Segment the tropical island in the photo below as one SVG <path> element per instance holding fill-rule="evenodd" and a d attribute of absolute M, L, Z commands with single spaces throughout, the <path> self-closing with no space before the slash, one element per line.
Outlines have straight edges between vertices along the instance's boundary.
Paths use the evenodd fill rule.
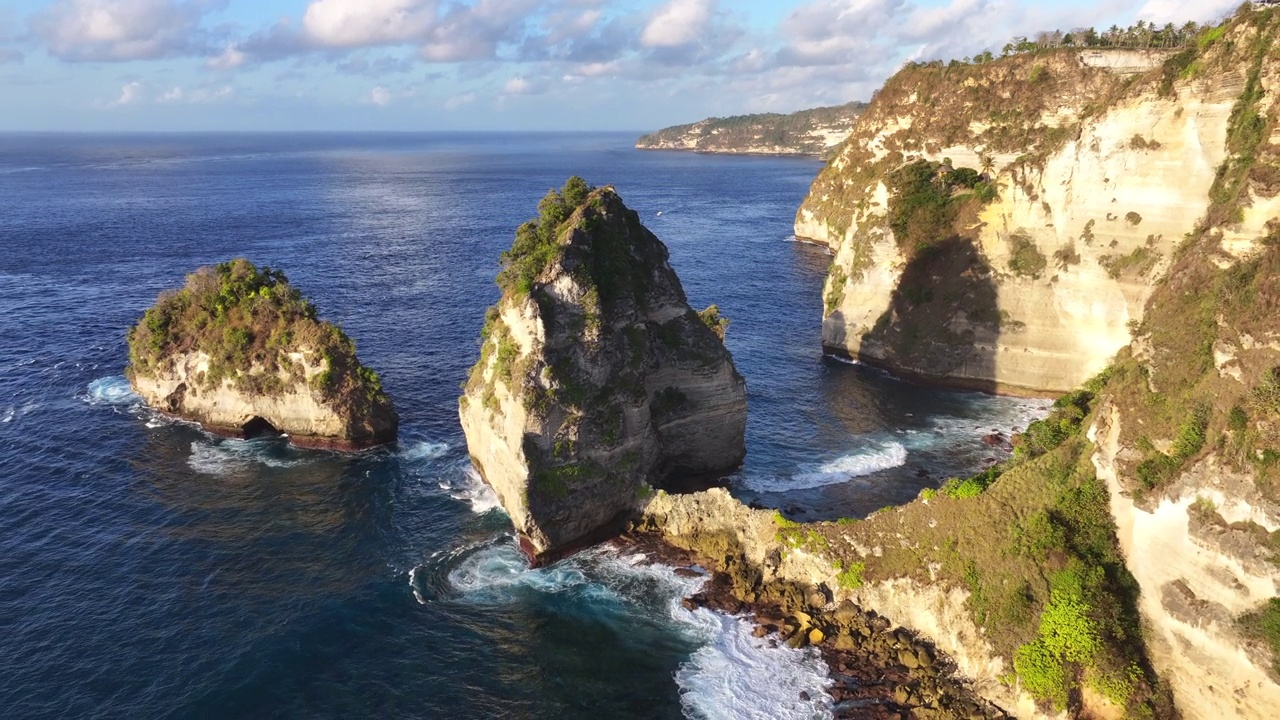
<path fill-rule="evenodd" d="M 376 372 L 359 364 L 354 343 L 339 327 L 319 319 L 317 309 L 277 270 L 257 267 L 241 258 L 189 273 L 182 289 L 164 292 L 128 334 L 129 362 L 126 374 L 132 387 L 152 409 L 197 423 L 214 433 L 244 438 L 277 433 L 287 435 L 292 445 L 349 450 L 394 442 L 399 420 Z"/>

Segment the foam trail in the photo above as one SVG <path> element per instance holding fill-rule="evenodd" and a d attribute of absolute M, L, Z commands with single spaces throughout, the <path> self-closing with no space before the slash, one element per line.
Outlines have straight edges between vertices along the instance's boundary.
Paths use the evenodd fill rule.
<path fill-rule="evenodd" d="M 907 460 L 907 448 L 901 443 L 891 441 L 876 447 L 845 455 L 808 470 L 803 471 L 790 478 L 747 478 L 746 483 L 755 490 L 765 492 L 780 492 L 812 489 L 840 483 L 904 465 Z"/>
<path fill-rule="evenodd" d="M 522 593 L 532 591 L 556 594 L 564 593 L 587 594 L 603 601 L 617 601 L 617 595 L 604 586 L 593 583 L 576 562 L 561 562 L 542 568 L 530 569 L 525 558 L 512 544 L 505 543 L 482 549 L 470 555 L 448 574 L 449 584 L 467 600 L 482 604 L 506 604 L 515 602 Z"/>
<path fill-rule="evenodd" d="M 188 465 L 194 470 L 203 474 L 216 475 L 228 475 L 258 465 L 276 468 L 294 467 L 303 463 L 304 459 L 288 450 L 289 456 L 279 458 L 268 453 L 276 447 L 271 441 L 226 439 L 218 441 L 198 440 L 192 442 Z"/>
<path fill-rule="evenodd" d="M 90 404 L 99 405 L 132 405 L 140 402 L 140 398 L 133 391 L 127 379 L 122 376 L 110 376 L 97 379 L 88 384 L 85 398 Z"/>

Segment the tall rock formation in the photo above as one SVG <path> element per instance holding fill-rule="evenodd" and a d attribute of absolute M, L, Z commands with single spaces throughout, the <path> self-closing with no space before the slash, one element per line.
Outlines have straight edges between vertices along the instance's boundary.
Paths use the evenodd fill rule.
<path fill-rule="evenodd" d="M 1280 79 L 1269 21 L 1234 23 L 1201 35 L 1197 44 L 1183 51 L 1069 50 L 1021 55 L 976 65 L 931 63 L 906 67 L 880 90 L 840 153 L 817 178 L 796 218 L 796 235 L 829 245 L 836 256 L 825 287 L 823 341 L 828 350 L 909 375 L 989 390 L 1066 391 L 1095 374 L 1129 341 L 1158 279 L 1165 275 L 1183 238 L 1218 205 L 1211 193 L 1237 134 L 1232 116 L 1246 99 L 1266 113 Z M 1271 142 L 1263 139 L 1237 217 L 1223 228 L 1221 246 L 1234 257 L 1246 254 L 1280 210 L 1280 176 Z M 930 162 L 935 175 L 924 183 L 901 177 L 904 167 L 919 161 Z"/>
<path fill-rule="evenodd" d="M 745 456 L 746 387 L 722 341 L 724 320 L 715 312 L 695 313 L 688 304 L 665 247 L 609 187 L 591 189 L 579 178 L 571 178 L 561 192 L 552 191 L 539 205 L 539 219 L 521 226 L 498 279 L 503 298 L 487 314 L 480 355 L 460 400 L 460 416 L 473 462 L 507 510 L 531 559 L 538 563 L 619 527 L 631 514 L 637 496 L 671 478 L 722 473 L 736 468 Z"/>
<path fill-rule="evenodd" d="M 338 327 L 318 319 L 315 307 L 290 285 L 282 272 L 257 268 L 247 260 L 239 259 L 200 269 L 187 276 L 183 289 L 163 293 L 128 335 L 130 358 L 127 375 L 134 389 L 151 408 L 198 423 L 216 433 L 244 438 L 275 431 L 287 434 L 291 443 L 301 446 L 351 450 L 395 441 L 399 419 L 375 372 L 359 364 L 353 343 Z"/>

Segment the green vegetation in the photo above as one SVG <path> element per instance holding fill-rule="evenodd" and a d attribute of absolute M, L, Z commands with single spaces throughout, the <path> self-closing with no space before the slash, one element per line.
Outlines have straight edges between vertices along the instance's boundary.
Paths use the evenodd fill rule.
<path fill-rule="evenodd" d="M 1161 259 L 1163 255 L 1147 246 L 1139 246 L 1126 256 L 1110 255 L 1104 255 L 1099 258 L 1099 264 L 1106 269 L 1112 279 L 1119 279 L 1126 276 L 1143 276 L 1149 273 Z"/>
<path fill-rule="evenodd" d="M 208 355 L 208 370 L 196 380 L 209 389 L 229 380 L 242 392 L 274 396 L 286 390 L 286 378 L 295 383 L 304 378 L 304 365 L 290 357 L 290 353 L 301 353 L 307 365 L 324 365 L 308 382 L 328 400 L 340 403 L 385 400 L 377 373 L 358 364 L 354 342 L 335 325 L 318 320 L 316 308 L 289 284 L 284 273 L 264 266 L 261 270 L 245 259 L 237 259 L 190 273 L 182 289 L 163 293 L 129 333 L 130 373 L 149 376 L 164 368 L 172 356 L 199 352 Z"/>
<path fill-rule="evenodd" d="M 1262 641 L 1268 648 L 1272 655 L 1272 667 L 1280 673 L 1280 598 L 1273 598 L 1265 602 L 1260 608 L 1240 616 L 1238 621 L 1241 628 L 1248 635 Z"/>
<path fill-rule="evenodd" d="M 1032 278 L 1039 278 L 1047 266 L 1047 259 L 1039 250 L 1031 236 L 1024 232 L 1014 232 L 1009 235 L 1010 257 L 1008 264 L 1009 269 L 1018 276 Z"/>
<path fill-rule="evenodd" d="M 829 315 L 837 309 L 844 298 L 846 284 L 848 277 L 842 267 L 833 263 L 830 267 L 826 290 L 824 294 L 824 315 Z"/>
<path fill-rule="evenodd" d="M 1061 270 L 1065 270 L 1072 266 L 1080 264 L 1082 259 L 1076 250 L 1074 243 L 1068 242 L 1055 251 L 1053 255 L 1055 263 L 1055 267 Z"/>
<path fill-rule="evenodd" d="M 955 225 L 962 201 L 974 196 L 973 190 L 983 183 L 978 172 L 970 168 L 953 169 L 947 164 L 920 160 L 904 165 L 888 174 L 886 179 L 891 193 L 887 220 L 903 253 L 909 259 L 947 239 L 957 235 Z"/>
<path fill-rule="evenodd" d="M 1248 51 L 1250 56 L 1245 88 L 1234 107 L 1228 121 L 1227 138 L 1227 157 L 1219 168 L 1209 194 L 1211 202 L 1210 208 L 1201 226 L 1201 231 L 1240 221 L 1243 217 L 1242 201 L 1251 172 L 1257 164 L 1260 146 L 1270 135 L 1270 121 L 1261 113 L 1260 106 L 1264 93 L 1261 75 L 1263 63 L 1274 42 L 1275 30 L 1270 21 L 1272 12 L 1249 14 L 1243 21 L 1254 25 L 1255 33 Z"/>
<path fill-rule="evenodd" d="M 824 154 L 827 149 L 825 141 L 810 134 L 821 127 L 846 127 L 851 129 L 855 120 L 867 108 L 865 103 L 853 102 L 841 106 L 817 108 L 785 115 L 773 113 L 745 115 L 722 118 L 710 118 L 701 122 L 670 127 L 641 137 L 637 143 L 639 147 L 659 147 L 665 144 L 681 145 L 688 140 L 696 141 L 699 152 L 734 151 L 756 146 L 782 147 L 799 154 Z"/>
<path fill-rule="evenodd" d="M 497 278 L 498 285 L 505 292 L 526 295 L 531 291 L 538 276 L 552 263 L 558 259 L 563 249 L 559 241 L 560 228 L 586 200 L 591 189 L 582 178 L 574 176 L 569 179 L 560 191 L 553 189 L 538 204 L 538 218 L 525 223 L 517 229 L 515 240 L 511 248 L 502 254 L 503 267 Z"/>
<path fill-rule="evenodd" d="M 1139 447 L 1145 452 L 1143 460 L 1136 467 L 1136 475 L 1144 487 L 1149 490 L 1156 488 L 1169 478 L 1203 447 L 1206 439 L 1205 435 L 1209 420 L 1209 411 L 1207 406 L 1200 406 L 1191 410 L 1180 427 L 1168 453 L 1158 451 L 1146 437 L 1139 438 Z"/>
<path fill-rule="evenodd" d="M 577 462 L 572 461 L 539 469 L 533 474 L 532 485 L 543 496 L 553 499 L 562 499 L 568 496 L 573 488 L 586 483 L 600 476 L 602 468 L 591 462 Z"/>
<path fill-rule="evenodd" d="M 720 314 L 718 306 L 713 304 L 698 313 L 700 320 L 722 341 L 724 341 L 727 329 L 731 323 L 730 319 Z"/>
<path fill-rule="evenodd" d="M 850 590 L 859 588 L 863 585 L 862 574 L 865 570 L 865 563 L 861 562 L 850 562 L 838 567 L 837 580 L 838 584 L 841 588 Z"/>
<path fill-rule="evenodd" d="M 667 387 L 654 394 L 651 405 L 651 411 L 656 418 L 666 419 L 681 412 L 687 407 L 688 401 L 687 395 L 677 387 Z"/>

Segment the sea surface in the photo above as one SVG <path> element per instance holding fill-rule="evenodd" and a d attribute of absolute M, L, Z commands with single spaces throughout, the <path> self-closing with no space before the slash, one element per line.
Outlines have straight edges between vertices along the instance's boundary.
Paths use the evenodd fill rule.
<path fill-rule="evenodd" d="M 513 545 L 508 520 L 470 467 L 455 410 L 459 386 L 475 358 L 484 309 L 496 299 L 497 257 L 546 191 L 576 173 L 594 184 L 611 184 L 671 250 L 671 261 L 696 308 L 715 303 L 732 321 L 727 341 L 749 390 L 748 457 L 729 482 L 736 495 L 808 519 L 863 516 L 995 458 L 980 436 L 1022 428 L 1045 404 L 917 388 L 868 369 L 821 357 L 821 286 L 830 255 L 791 236 L 794 213 L 821 164 L 813 159 L 724 157 L 633 150 L 634 134 L 197 135 L 0 135 L 0 715 L 6 718 L 821 718 L 831 714 L 825 667 L 817 655 L 751 637 L 747 623 L 678 604 L 701 584 L 627 552 L 597 548 L 545 569 L 528 570 Z M 361 359 L 379 371 L 403 418 L 399 445 L 356 455 L 297 450 L 275 440 L 225 441 L 142 408 L 124 380 L 125 333 L 162 289 L 179 286 L 187 271 L 239 256 L 280 269 L 357 341 Z"/>

